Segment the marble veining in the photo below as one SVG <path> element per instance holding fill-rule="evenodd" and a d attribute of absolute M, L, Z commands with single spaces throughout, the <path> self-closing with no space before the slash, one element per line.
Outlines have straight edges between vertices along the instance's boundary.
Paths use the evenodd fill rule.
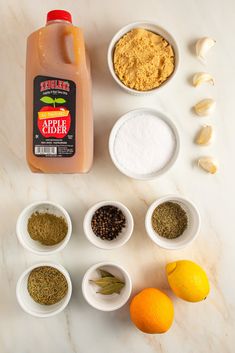
<path fill-rule="evenodd" d="M 123 353 L 233 353 L 235 344 L 234 267 L 235 228 L 234 217 L 234 133 L 235 129 L 233 89 L 235 74 L 235 43 L 234 0 L 206 0 L 144 0 L 94 1 L 83 0 L 76 2 L 71 0 L 33 1 L 1 0 L 0 51 L 1 82 L 0 91 L 1 114 L 0 137 L 0 289 L 0 353 L 7 353 L 65 353 Z M 45 23 L 46 12 L 54 8 L 66 8 L 72 12 L 75 24 L 83 27 L 92 62 L 94 116 L 95 120 L 95 156 L 93 170 L 88 175 L 34 175 L 28 170 L 25 159 L 24 87 L 26 36 Z M 108 72 L 106 57 L 108 44 L 115 32 L 125 24 L 140 20 L 152 20 L 161 25 L 174 35 L 180 48 L 181 59 L 179 72 L 170 85 L 155 95 L 143 97 L 131 96 L 121 91 Z M 119 173 L 112 163 L 107 148 L 109 133 L 115 121 L 128 110 L 147 106 L 161 110 L 172 118 L 179 129 L 181 140 L 180 156 L 174 168 L 165 175 L 156 180 L 144 182 L 132 180 Z M 128 313 L 128 305 L 114 313 L 104 313 L 91 308 L 82 297 L 81 280 L 86 269 L 95 262 L 111 260 L 121 264 L 129 271 L 133 280 L 134 293 L 147 286 L 156 286 L 166 291 L 175 302 L 175 321 L 170 331 L 163 335 L 144 335 L 131 324 Z M 24 313 L 16 302 L 15 287 L 18 277 L 29 265 L 46 260 L 57 261 L 66 267 L 71 274 L 73 285 L 73 295 L 68 308 L 58 316 L 43 320 L 32 317 Z M 197 204 L 203 219 L 200 234 L 193 244 L 181 251 L 168 251 L 160 249 L 149 240 L 144 229 L 144 218 L 148 205 L 157 198 L 170 193 L 176 193 L 188 197 Z M 61 253 L 48 257 L 38 257 L 24 250 L 16 240 L 15 223 L 21 209 L 31 202 L 46 199 L 61 203 L 70 213 L 73 223 L 73 233 L 70 243 Z M 83 218 L 89 206 L 103 199 L 113 199 L 121 201 L 129 207 L 135 219 L 135 229 L 131 240 L 122 248 L 108 252 L 94 248 L 85 238 L 82 227 Z M 195 260 L 207 270 L 211 284 L 211 294 L 205 302 L 190 304 L 177 299 L 169 290 L 164 272 L 166 262 L 184 258 Z M 216 39 L 216 45 L 209 54 L 206 64 L 200 63 L 193 53 L 193 45 L 196 39 L 207 35 Z M 211 122 L 216 132 L 215 143 L 205 148 L 194 146 L 193 139 L 200 126 Z M 218 107 L 212 117 L 198 119 L 190 109 L 198 100 L 209 97 L 215 98 Z M 195 160 L 202 155 L 211 155 L 219 160 L 219 173 L 213 176 L 206 174 L 195 165 Z M 194 89 L 190 84 L 193 74 L 199 71 L 208 71 L 216 78 L 215 86 L 204 85 Z"/>

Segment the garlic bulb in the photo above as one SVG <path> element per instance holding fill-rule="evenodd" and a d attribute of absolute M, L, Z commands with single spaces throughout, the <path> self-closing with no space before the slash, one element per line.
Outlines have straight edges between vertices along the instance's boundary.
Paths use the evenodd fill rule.
<path fill-rule="evenodd" d="M 215 109 L 216 103 L 213 99 L 207 98 L 209 99 L 205 99 L 197 103 L 194 107 L 194 109 L 197 115 L 201 116 L 205 116 L 208 115 Z"/>
<path fill-rule="evenodd" d="M 206 145 L 210 143 L 213 136 L 213 130 L 212 126 L 208 125 L 204 125 L 206 126 L 203 126 L 197 135 L 195 141 L 196 144 L 201 145 L 201 146 Z"/>
<path fill-rule="evenodd" d="M 213 39 L 209 37 L 204 37 L 200 39 L 196 42 L 196 54 L 200 59 L 205 60 L 207 52 L 215 45 L 216 41 Z"/>
<path fill-rule="evenodd" d="M 193 86 L 196 87 L 202 84 L 203 83 L 209 83 L 213 85 L 214 85 L 215 81 L 213 77 L 209 73 L 203 72 L 197 72 L 199 73 L 195 73 L 195 75 L 193 77 Z"/>
<path fill-rule="evenodd" d="M 214 174 L 216 173 L 218 169 L 216 161 L 212 158 L 208 157 L 203 157 L 198 160 L 198 165 L 204 170 L 209 173 Z"/>

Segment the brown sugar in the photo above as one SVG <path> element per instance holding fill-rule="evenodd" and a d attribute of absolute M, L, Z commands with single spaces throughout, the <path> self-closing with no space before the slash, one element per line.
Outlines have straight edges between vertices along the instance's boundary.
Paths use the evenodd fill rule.
<path fill-rule="evenodd" d="M 172 47 L 162 36 L 147 30 L 139 28 L 140 29 L 133 29 L 122 37 L 117 43 L 114 50 L 114 57 L 113 57 L 115 73 L 123 84 L 128 87 L 140 91 L 146 91 L 158 87 L 170 77 L 174 70 L 175 64 L 175 55 Z"/>

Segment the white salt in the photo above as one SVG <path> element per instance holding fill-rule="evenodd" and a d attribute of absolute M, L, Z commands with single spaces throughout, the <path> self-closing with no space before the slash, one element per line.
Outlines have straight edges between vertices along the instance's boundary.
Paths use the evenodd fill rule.
<path fill-rule="evenodd" d="M 116 134 L 114 142 L 114 155 L 119 165 L 128 172 L 137 175 L 146 175 L 154 173 L 162 169 L 169 162 L 173 155 L 176 145 L 175 136 L 170 126 L 165 121 L 153 114 L 149 113 L 139 113 L 133 112 L 133 115 L 122 124 Z"/>

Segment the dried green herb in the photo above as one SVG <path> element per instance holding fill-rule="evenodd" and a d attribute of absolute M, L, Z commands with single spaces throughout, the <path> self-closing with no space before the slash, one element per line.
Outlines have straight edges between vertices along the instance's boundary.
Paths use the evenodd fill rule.
<path fill-rule="evenodd" d="M 47 305 L 51 305 L 56 303 L 63 299 L 67 293 L 68 289 L 68 284 L 66 279 L 64 275 L 60 271 L 53 267 L 47 266 L 42 266 L 36 268 L 32 270 L 28 278 L 27 288 L 30 295 L 34 301 L 40 304 Z"/>
<path fill-rule="evenodd" d="M 173 239 L 178 237 L 183 234 L 183 233 L 187 227 L 188 223 L 187 214 L 180 205 L 174 202 L 164 202 L 154 209 L 152 216 L 152 225 L 154 230 L 161 236 L 169 239 Z"/>
<path fill-rule="evenodd" d="M 90 282 L 95 284 L 101 288 L 97 293 L 99 293 L 105 295 L 110 295 L 114 293 L 120 294 L 120 293 L 122 289 L 125 285 L 125 282 L 120 279 L 121 278 L 116 277 L 107 271 L 100 269 L 99 272 L 100 270 L 101 277 L 95 280 L 90 280 Z"/>
<path fill-rule="evenodd" d="M 109 285 L 108 285 L 105 287 L 98 291 L 98 293 L 105 295 L 110 295 L 114 293 L 120 294 L 121 290 L 124 286 L 125 285 L 124 283 L 116 282 L 117 283 L 113 283 Z"/>
<path fill-rule="evenodd" d="M 50 246 L 55 245 L 61 242 L 65 237 L 68 231 L 68 227 L 67 223 L 63 217 L 59 217 L 53 214 L 49 213 L 44 213 L 34 212 L 31 216 L 28 221 L 28 232 L 30 236 L 33 240 L 39 241 L 41 244 Z"/>
<path fill-rule="evenodd" d="M 102 279 L 104 277 L 114 277 L 112 274 L 107 271 L 100 269 L 99 270 L 99 271 L 101 275 Z"/>

